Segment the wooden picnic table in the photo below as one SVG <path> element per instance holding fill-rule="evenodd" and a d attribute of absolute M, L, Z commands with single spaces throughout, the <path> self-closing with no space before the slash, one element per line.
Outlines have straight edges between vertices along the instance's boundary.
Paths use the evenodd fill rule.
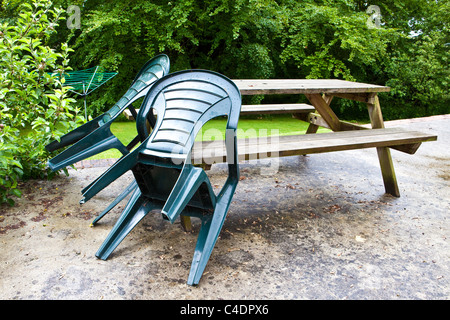
<path fill-rule="evenodd" d="M 372 129 L 384 129 L 384 123 L 381 108 L 377 93 L 390 91 L 390 87 L 349 81 L 330 79 L 244 79 L 240 80 L 234 80 L 242 95 L 293 94 L 304 94 L 316 110 L 318 114 L 297 114 L 299 119 L 310 122 L 307 133 L 315 133 L 320 126 L 326 127 L 337 133 L 341 131 L 353 131 L 348 133 L 336 135 L 332 133 L 322 137 L 321 141 L 315 138 L 315 152 L 321 152 L 334 151 L 376 146 L 386 192 L 395 196 L 400 196 L 395 174 L 389 146 L 408 153 L 414 153 L 423 141 L 429 141 L 436 140 L 436 136 L 417 133 L 394 130 L 379 130 L 361 133 L 354 131 L 368 128 L 340 120 L 329 105 L 334 97 L 359 101 L 367 104 Z M 284 138 L 285 143 L 296 143 L 295 138 L 291 137 Z M 297 140 L 307 146 L 310 137 Z M 333 138 L 339 142 L 330 144 Z M 362 138 L 367 134 L 371 139 Z M 359 145 L 355 142 L 357 138 L 360 139 Z M 278 150 L 283 152 L 283 146 Z M 300 150 L 296 154 L 303 154 Z M 303 153 L 311 153 L 311 150 Z M 397 134 L 396 139 L 392 138 Z M 319 148 L 316 147 L 319 142 Z"/>
<path fill-rule="evenodd" d="M 383 120 L 377 94 L 379 92 L 386 92 L 390 91 L 390 87 L 341 80 L 329 79 L 278 79 L 258 80 L 234 80 L 243 95 L 280 94 L 301 94 L 305 95 L 323 119 L 330 129 L 334 131 L 341 131 L 341 122 L 333 111 L 330 106 L 331 100 L 335 97 L 349 99 L 366 103 L 369 109 L 369 114 L 372 124 L 372 128 L 384 128 Z"/>
<path fill-rule="evenodd" d="M 255 138 L 239 139 L 238 144 L 239 160 L 244 160 L 307 154 L 376 147 L 386 192 L 398 198 L 400 194 L 391 157 L 390 148 L 410 154 L 414 154 L 422 142 L 436 140 L 437 136 L 398 128 L 385 128 L 378 93 L 390 91 L 390 87 L 342 80 L 328 79 L 239 79 L 234 81 L 243 95 L 301 94 L 306 96 L 312 106 L 306 104 L 254 105 L 242 105 L 241 114 L 268 113 L 292 113 L 294 117 L 310 123 L 305 135 L 280 136 L 276 144 L 268 144 L 267 140 Z M 340 120 L 330 106 L 331 102 L 335 97 L 353 100 L 366 103 L 371 123 L 370 127 L 360 125 Z M 203 163 L 210 165 L 214 162 L 225 162 L 227 155 L 222 141 L 201 141 L 194 144 L 193 159 L 202 159 Z M 320 126 L 331 129 L 330 133 L 315 134 Z M 128 119 L 133 116 L 128 112 Z"/>

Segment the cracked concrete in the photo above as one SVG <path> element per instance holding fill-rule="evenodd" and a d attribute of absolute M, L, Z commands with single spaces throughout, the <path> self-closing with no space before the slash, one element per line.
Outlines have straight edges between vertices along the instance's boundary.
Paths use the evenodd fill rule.
<path fill-rule="evenodd" d="M 387 122 L 385 126 L 402 126 L 438 134 L 438 141 L 424 143 L 414 156 L 393 150 L 392 155 L 401 194 L 399 199 L 385 194 L 376 152 L 372 149 L 289 157 L 279 159 L 279 170 L 271 175 L 261 175 L 261 168 L 268 164 L 249 161 L 241 164 L 241 179 L 220 236 L 199 285 L 194 288 L 186 284 L 198 231 L 198 221 L 193 219 L 193 232 L 185 232 L 178 221 L 172 225 L 157 214 L 149 214 L 124 240 L 107 261 L 98 260 L 94 255 L 118 217 L 125 204 L 120 204 L 94 227 L 90 227 L 91 221 L 118 193 L 131 178 L 131 174 L 126 175 L 84 205 L 79 204 L 80 190 L 104 171 L 105 167 L 86 167 L 49 181 L 29 181 L 23 185 L 23 196 L 14 207 L 0 207 L 0 298 L 10 300 L 68 299 L 85 300 L 110 299 L 289 299 L 412 299 L 445 300 L 450 298 L 449 228 L 450 120 L 448 116 Z M 218 186 L 225 180 L 225 165 L 214 165 L 208 173 L 214 185 Z"/>

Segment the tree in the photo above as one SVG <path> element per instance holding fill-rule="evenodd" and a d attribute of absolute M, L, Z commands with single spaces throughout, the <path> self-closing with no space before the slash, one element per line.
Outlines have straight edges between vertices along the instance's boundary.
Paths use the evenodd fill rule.
<path fill-rule="evenodd" d="M 72 104 L 73 100 L 67 97 L 68 88 L 63 86 L 64 80 L 64 74 L 69 68 L 69 62 L 68 55 L 71 49 L 64 43 L 58 50 L 50 48 L 46 43 L 50 35 L 54 33 L 63 12 L 59 9 L 53 9 L 49 1 L 35 0 L 31 4 L 25 3 L 21 5 L 19 14 L 16 19 L 4 20 L 0 24 L 0 204 L 4 202 L 15 203 L 11 196 L 21 196 L 17 186 L 20 179 L 43 177 L 51 177 L 52 173 L 47 167 L 46 162 L 51 156 L 45 149 L 45 145 L 74 128 L 82 122 L 83 118 L 77 115 L 78 110 L 74 109 Z"/>
<path fill-rule="evenodd" d="M 411 1 L 414 5 L 409 15 L 405 16 L 403 24 L 405 26 L 404 32 L 407 36 L 397 44 L 396 50 L 392 50 L 384 67 L 386 79 L 386 84 L 392 87 L 392 92 L 386 96 L 385 103 L 398 106 L 395 108 L 389 108 L 385 114 L 389 118 L 406 118 L 450 113 L 450 95 L 449 91 L 450 69 L 448 68 L 450 55 L 450 35 L 449 31 L 450 13 L 450 3 L 446 1 L 431 1 Z"/>
<path fill-rule="evenodd" d="M 447 75 L 444 71 L 449 49 L 443 45 L 450 42 L 448 38 L 448 1 L 437 0 L 381 0 L 376 2 L 381 14 L 379 28 L 368 27 L 371 13 L 366 12 L 373 1 L 359 0 L 188 0 L 171 1 L 155 0 L 124 0 L 117 2 L 94 0 L 54 0 L 66 8 L 72 4 L 79 5 L 81 10 L 81 29 L 68 30 L 66 26 L 60 26 L 55 42 L 67 41 L 75 50 L 71 61 L 77 70 L 98 65 L 120 73 L 107 86 L 88 97 L 92 117 L 108 109 L 124 92 L 143 63 L 156 54 L 164 52 L 170 56 L 173 71 L 191 68 L 211 69 L 225 74 L 231 78 L 338 78 L 391 86 L 393 92 L 381 95 L 386 118 L 391 118 L 448 112 L 448 96 L 444 94 Z M 336 99 L 334 103 L 338 113 L 346 118 L 356 118 L 368 115 L 363 106 L 355 103 Z M 431 64 L 436 72 L 430 75 L 419 72 L 428 69 Z M 269 102 L 275 97 L 264 97 L 264 102 Z M 262 97 L 256 97 L 253 102 L 261 101 Z M 440 89 L 434 90 L 431 86 L 437 85 Z M 414 68 L 407 63 L 412 59 Z M 418 102 L 424 106 L 417 109 Z M 432 77 L 425 82 L 421 79 Z"/>

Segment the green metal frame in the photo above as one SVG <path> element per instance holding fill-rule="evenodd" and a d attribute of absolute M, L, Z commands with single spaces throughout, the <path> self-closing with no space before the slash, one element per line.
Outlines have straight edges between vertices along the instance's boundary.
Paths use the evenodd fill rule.
<path fill-rule="evenodd" d="M 137 182 L 138 186 L 111 232 L 96 254 L 100 258 L 106 260 L 113 251 L 142 218 L 154 209 L 160 209 L 163 217 L 172 223 L 181 215 L 201 218 L 201 226 L 188 280 L 188 285 L 195 285 L 199 282 L 221 230 L 239 179 L 239 171 L 236 134 L 241 105 L 241 98 L 239 90 L 231 80 L 215 72 L 203 70 L 188 70 L 170 74 L 157 81 L 148 93 L 139 111 L 137 119 L 137 128 L 141 135 L 149 137 L 140 145 L 113 165 L 86 190 L 80 203 L 84 203 L 125 173 L 131 169 Z M 214 193 L 209 180 L 204 170 L 192 164 L 191 153 L 196 134 L 207 121 L 220 116 L 228 116 L 225 141 L 228 158 L 228 177 L 218 196 Z M 146 115 L 156 109 L 158 117 L 150 136 L 145 124 Z"/>
<path fill-rule="evenodd" d="M 85 119 L 87 119 L 86 96 L 88 95 L 110 80 L 118 74 L 117 72 L 109 72 L 105 71 L 103 67 L 97 66 L 95 67 L 81 70 L 66 72 L 64 85 L 72 88 L 70 91 L 84 98 Z"/>

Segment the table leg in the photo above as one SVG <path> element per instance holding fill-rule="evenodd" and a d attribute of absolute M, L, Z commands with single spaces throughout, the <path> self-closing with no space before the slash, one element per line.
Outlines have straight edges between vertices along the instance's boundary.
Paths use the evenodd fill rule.
<path fill-rule="evenodd" d="M 315 124 L 311 122 L 307 129 L 306 134 L 310 134 L 315 133 L 317 132 L 320 126 Z M 329 107 L 332 100 L 333 100 L 333 96 L 325 95 L 325 93 L 322 97 L 329 109 Z M 337 117 L 336 118 L 337 120 Z"/>
<path fill-rule="evenodd" d="M 400 197 L 400 194 L 395 173 L 391 155 L 389 147 L 382 147 L 377 149 L 378 156 L 384 182 L 385 188 L 386 193 L 390 194 L 396 197 Z M 378 96 L 374 96 L 373 103 L 367 103 L 371 124 L 373 129 L 380 128 L 384 128 L 384 124 L 383 120 L 379 101 Z"/>
<path fill-rule="evenodd" d="M 314 124 L 310 123 L 307 129 L 306 134 L 313 134 L 317 132 L 319 128 L 320 127 Z"/>
<path fill-rule="evenodd" d="M 306 94 L 306 96 L 311 103 L 315 108 L 317 112 L 321 115 L 324 120 L 333 131 L 340 131 L 340 122 L 337 116 L 332 110 L 329 105 L 331 101 L 332 97 L 325 96 L 325 98 L 318 94 Z"/>
<path fill-rule="evenodd" d="M 192 230 L 192 226 L 190 216 L 188 216 L 180 215 L 180 219 L 181 225 L 183 228 L 185 232 L 191 232 Z"/>

